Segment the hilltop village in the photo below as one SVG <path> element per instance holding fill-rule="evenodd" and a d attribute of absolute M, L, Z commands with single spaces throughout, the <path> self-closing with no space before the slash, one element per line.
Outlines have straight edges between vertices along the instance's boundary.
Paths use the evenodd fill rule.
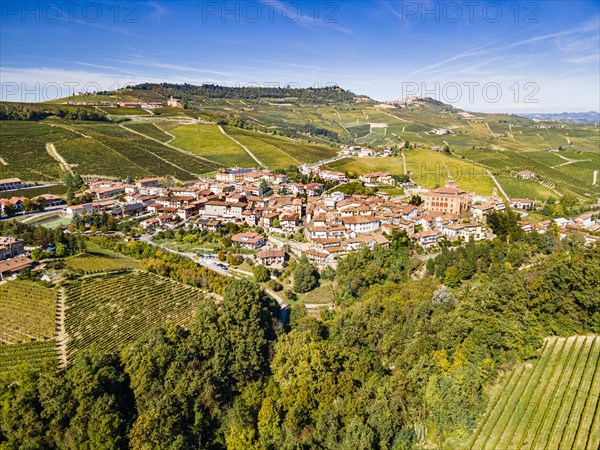
<path fill-rule="evenodd" d="M 157 178 L 132 180 L 128 183 L 103 179 L 89 179 L 79 197 L 90 201 L 65 206 L 61 197 L 46 195 L 31 199 L 16 197 L 0 200 L 1 213 L 19 213 L 26 209 L 62 206 L 73 226 L 68 227 L 71 232 L 101 233 L 109 228 L 94 225 L 94 221 L 86 220 L 95 215 L 110 216 L 114 221 L 129 221 L 151 240 L 153 234 L 186 226 L 216 234 L 228 224 L 235 224 L 241 232 L 230 235 L 232 245 L 255 255 L 258 262 L 267 266 L 281 266 L 289 255 L 304 256 L 320 270 L 337 267 L 340 258 L 364 247 L 389 246 L 391 234 L 403 232 L 421 253 L 437 253 L 442 246 L 451 247 L 474 241 L 492 240 L 495 236 L 487 221 L 490 214 L 512 208 L 524 217 L 517 223 L 526 232 L 536 231 L 543 235 L 551 226 L 560 231 L 560 238 L 571 232 L 581 235 L 588 245 L 599 240 L 600 225 L 590 212 L 571 218 L 560 218 L 534 223 L 527 221 L 527 211 L 535 207 L 533 200 L 514 198 L 507 202 L 498 195 L 482 196 L 462 190 L 454 180 L 446 180 L 445 185 L 435 189 L 424 189 L 411 182 L 398 182 L 390 173 L 380 172 L 363 174 L 357 179 L 349 179 L 344 173 L 320 168 L 303 166 L 297 173 L 276 173 L 266 169 L 234 168 L 197 181 L 183 184 Z M 390 186 L 402 187 L 408 195 L 393 198 L 382 189 Z M 19 187 L 20 179 L 2 180 L 3 186 Z M 368 194 L 351 192 L 357 186 L 370 190 Z M 292 180 L 297 175 L 312 181 L 302 183 Z M 518 176 L 531 176 L 529 172 Z M 24 267 L 21 260 L 17 267 Z"/>

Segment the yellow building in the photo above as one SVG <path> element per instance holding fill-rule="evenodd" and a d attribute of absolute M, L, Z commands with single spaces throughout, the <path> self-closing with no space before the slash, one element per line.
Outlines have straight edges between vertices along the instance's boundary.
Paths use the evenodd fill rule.
<path fill-rule="evenodd" d="M 447 180 L 445 186 L 446 187 L 430 190 L 428 193 L 424 194 L 424 205 L 427 210 L 431 212 L 440 212 L 447 215 L 452 215 L 458 217 L 465 217 L 468 213 L 468 192 L 457 187 L 455 182 L 452 180 Z"/>

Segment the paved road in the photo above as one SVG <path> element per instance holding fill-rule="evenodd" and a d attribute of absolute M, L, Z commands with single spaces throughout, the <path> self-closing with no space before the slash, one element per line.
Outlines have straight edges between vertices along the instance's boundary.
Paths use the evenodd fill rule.
<path fill-rule="evenodd" d="M 61 212 L 67 209 L 67 205 L 61 205 L 57 206 L 46 208 L 42 211 L 29 212 L 15 215 L 10 217 L 6 217 L 0 218 L 0 220 L 9 220 L 16 219 L 19 221 L 23 220 L 24 218 L 32 220 L 38 216 L 41 216 L 49 213 L 56 212 Z"/>
<path fill-rule="evenodd" d="M 151 241 L 151 235 L 145 234 L 140 237 L 140 240 L 156 247 L 158 247 L 165 251 L 176 254 L 180 256 L 185 257 L 221 275 L 243 279 L 244 278 L 229 271 L 220 268 L 210 263 L 213 261 L 208 261 L 200 257 L 193 253 L 181 252 L 171 249 L 163 245 L 155 243 Z M 279 295 L 269 288 L 263 287 L 263 289 L 266 293 L 277 301 L 282 310 L 286 310 L 288 306 L 285 302 Z M 282 317 L 284 319 L 287 313 L 282 312 Z"/>

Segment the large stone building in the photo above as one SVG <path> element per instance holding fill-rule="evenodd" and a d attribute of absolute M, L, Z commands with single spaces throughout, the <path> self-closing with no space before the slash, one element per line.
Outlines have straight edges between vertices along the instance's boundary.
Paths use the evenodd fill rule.
<path fill-rule="evenodd" d="M 0 260 L 8 259 L 9 258 L 13 258 L 24 253 L 24 241 L 17 238 L 0 236 Z"/>
<path fill-rule="evenodd" d="M 447 180 L 445 187 L 431 190 L 424 195 L 424 203 L 425 209 L 431 212 L 440 212 L 447 215 L 452 215 L 458 217 L 465 217 L 468 213 L 468 192 L 458 188 L 453 180 Z"/>

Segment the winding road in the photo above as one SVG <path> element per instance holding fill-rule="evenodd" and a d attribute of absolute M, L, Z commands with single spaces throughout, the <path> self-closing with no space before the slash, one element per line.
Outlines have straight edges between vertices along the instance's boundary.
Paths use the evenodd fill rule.
<path fill-rule="evenodd" d="M 167 252 L 173 253 L 191 260 L 198 264 L 203 266 L 221 275 L 240 279 L 244 279 L 244 277 L 222 269 L 199 257 L 196 254 L 177 251 L 160 244 L 155 243 L 151 241 L 152 236 L 148 234 L 145 234 L 140 237 L 140 240 L 150 245 L 157 247 Z M 279 295 L 269 288 L 263 287 L 263 290 L 271 297 L 276 300 L 282 310 L 282 322 L 286 318 L 288 305 L 285 302 Z"/>

